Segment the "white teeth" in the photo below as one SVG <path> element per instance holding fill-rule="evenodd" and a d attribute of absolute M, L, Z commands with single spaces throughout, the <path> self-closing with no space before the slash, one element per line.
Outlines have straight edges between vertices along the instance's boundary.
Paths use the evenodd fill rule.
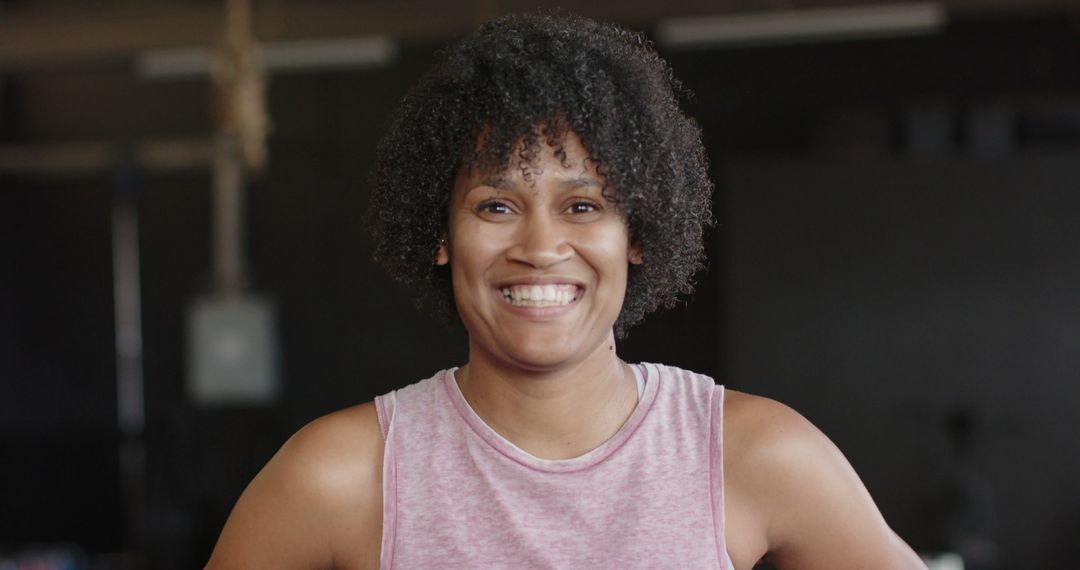
<path fill-rule="evenodd" d="M 515 306 L 543 307 L 568 305 L 577 299 L 578 286 L 568 284 L 546 284 L 544 285 L 521 285 L 501 288 L 501 292 L 505 299 Z"/>

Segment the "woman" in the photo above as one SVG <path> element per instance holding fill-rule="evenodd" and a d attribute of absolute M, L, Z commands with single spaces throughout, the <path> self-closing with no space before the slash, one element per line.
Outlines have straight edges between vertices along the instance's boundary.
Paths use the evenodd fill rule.
<path fill-rule="evenodd" d="M 647 314 L 691 290 L 690 278 L 701 265 L 711 190 L 699 130 L 677 107 L 679 84 L 642 36 L 579 18 L 528 14 L 497 19 L 453 48 L 407 97 L 377 157 L 373 205 L 376 257 L 398 280 L 417 287 L 434 308 L 463 323 L 469 338 L 469 363 L 369 402 L 316 420 L 292 437 L 239 498 L 210 561 L 209 568 L 749 568 L 766 558 L 779 568 L 924 568 L 910 548 L 891 531 L 841 453 L 805 419 L 777 402 L 716 387 L 710 378 L 662 365 L 627 365 L 615 353 L 615 339 Z"/>

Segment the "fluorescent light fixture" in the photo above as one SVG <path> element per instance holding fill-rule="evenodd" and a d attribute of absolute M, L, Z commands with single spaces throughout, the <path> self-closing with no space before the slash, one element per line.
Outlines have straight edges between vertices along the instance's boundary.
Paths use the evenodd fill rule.
<path fill-rule="evenodd" d="M 666 19 L 657 24 L 656 37 L 659 44 L 670 49 L 692 49 L 823 42 L 922 35 L 942 30 L 946 21 L 946 10 L 938 2 L 827 8 Z"/>
<path fill-rule="evenodd" d="M 396 59 L 398 51 L 397 43 L 385 36 L 367 36 L 361 37 L 315 40 L 269 42 L 259 43 L 259 59 L 264 69 L 272 72 L 289 71 L 296 72 L 383 67 Z M 136 71 L 141 77 L 155 79 L 206 77 L 210 72 L 212 49 L 199 47 L 154 50 L 140 53 L 136 59 Z"/>

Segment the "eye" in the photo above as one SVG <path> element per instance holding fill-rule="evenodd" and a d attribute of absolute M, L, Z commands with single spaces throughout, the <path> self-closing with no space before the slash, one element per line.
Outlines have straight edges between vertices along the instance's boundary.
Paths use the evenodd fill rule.
<path fill-rule="evenodd" d="M 476 207 L 476 211 L 482 214 L 495 215 L 510 214 L 512 211 L 509 205 L 503 202 L 496 200 L 487 200 L 480 203 Z"/>
<path fill-rule="evenodd" d="M 487 201 L 481 203 L 477 206 L 477 210 L 481 212 L 500 214 L 509 213 L 509 209 L 506 204 L 496 201 Z"/>
<path fill-rule="evenodd" d="M 567 212 L 574 214 L 587 214 L 599 211 L 599 207 L 594 203 L 586 201 L 577 201 L 570 205 Z"/>

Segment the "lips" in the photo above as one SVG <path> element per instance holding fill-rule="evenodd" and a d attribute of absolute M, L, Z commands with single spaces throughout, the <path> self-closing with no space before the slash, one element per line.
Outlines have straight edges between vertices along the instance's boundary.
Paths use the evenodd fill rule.
<path fill-rule="evenodd" d="M 571 283 L 547 283 L 541 284 L 537 283 L 527 284 L 504 285 L 499 289 L 506 301 L 517 307 L 553 307 L 569 305 L 575 301 L 580 295 L 582 287 Z"/>

